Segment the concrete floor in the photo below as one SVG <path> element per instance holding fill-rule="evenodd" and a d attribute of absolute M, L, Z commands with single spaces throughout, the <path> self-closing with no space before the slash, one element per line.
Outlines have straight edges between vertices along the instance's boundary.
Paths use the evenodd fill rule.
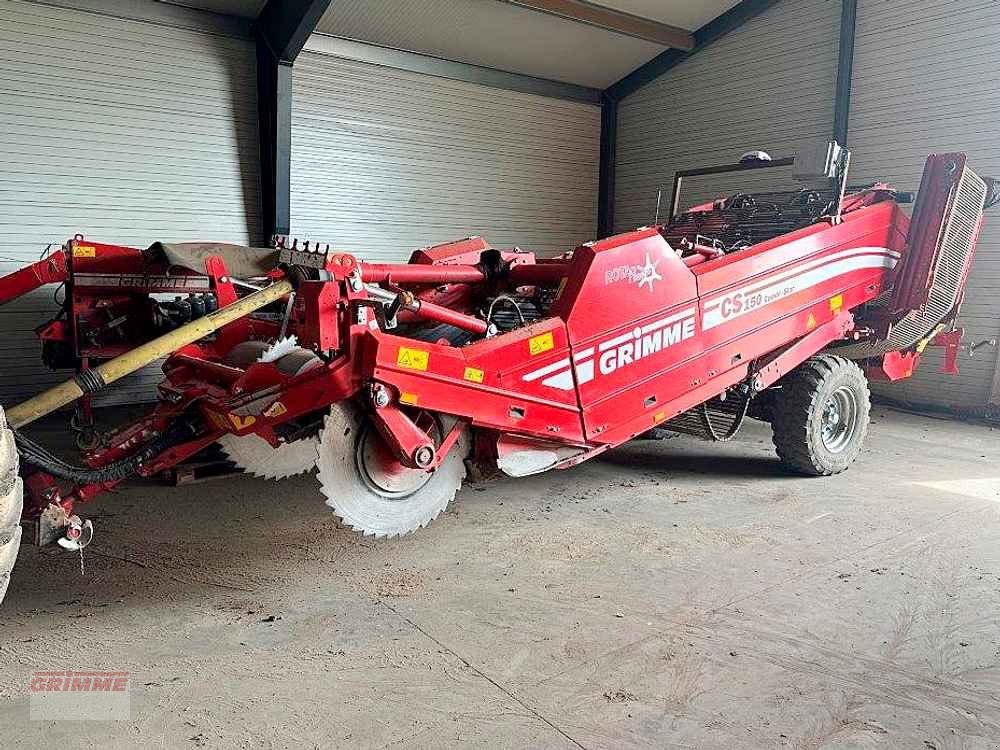
<path fill-rule="evenodd" d="M 1000 439 L 990 428 L 876 410 L 870 444 L 860 463 L 844 475 L 822 480 L 785 477 L 775 462 L 766 427 L 754 422 L 737 443 L 716 446 L 686 439 L 636 443 L 569 471 L 465 488 L 451 510 L 421 534 L 383 544 L 361 539 L 335 525 L 308 476 L 276 486 L 241 477 L 179 490 L 155 486 L 129 488 L 92 509 L 98 531 L 81 578 L 76 555 L 24 548 L 0 620 L 0 747 L 39 746 L 42 740 L 68 747 L 283 747 L 779 748 L 909 748 L 945 750 L 1000 748 Z M 132 674 L 132 721 L 118 724 L 28 721 L 26 685 L 33 669 L 128 669 Z"/>

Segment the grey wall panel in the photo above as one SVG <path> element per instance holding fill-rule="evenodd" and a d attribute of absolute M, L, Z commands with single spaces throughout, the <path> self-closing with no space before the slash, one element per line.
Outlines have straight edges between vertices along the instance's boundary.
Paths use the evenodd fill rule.
<path fill-rule="evenodd" d="M 741 154 L 750 149 L 763 149 L 776 158 L 793 154 L 804 143 L 829 139 L 832 130 L 841 4 L 838 0 L 784 0 L 620 102 L 616 174 L 616 229 L 621 231 L 653 221 L 657 191 L 663 189 L 663 204 L 666 208 L 674 173 L 678 170 L 736 162 Z M 681 204 L 688 205 L 734 189 L 762 189 L 772 185 L 787 185 L 789 169 L 739 177 L 689 179 Z"/>
<path fill-rule="evenodd" d="M 255 55 L 252 41 L 13 0 L 0 4 L 0 131 L 3 135 L 0 175 L 0 274 L 38 257 L 48 243 L 61 243 L 78 232 L 98 241 L 145 246 L 157 240 L 224 240 L 247 243 L 257 231 L 259 196 Z M 5 345 L 0 351 L 0 403 L 10 403 L 66 376 L 43 370 L 32 329 L 54 311 L 51 289 L 0 310 Z M 148 397 L 160 374 L 153 368 L 111 392 L 110 401 L 127 401 Z"/>
<path fill-rule="evenodd" d="M 479 234 L 498 247 L 519 246 L 549 254 L 561 252 L 593 238 L 595 232 L 600 116 L 596 106 L 507 91 L 383 67 L 307 51 L 296 62 L 294 78 L 292 144 L 292 235 L 332 242 L 337 247 L 371 260 L 404 260 L 414 248 Z"/>
<path fill-rule="evenodd" d="M 984 175 L 1000 175 L 1000 133 L 997 129 L 1000 99 L 994 73 L 1000 66 L 1000 6 L 989 0 L 915 0 L 903 4 L 892 0 L 863 0 L 859 3 L 849 138 L 853 156 L 852 173 L 856 180 L 884 179 L 904 189 L 917 189 L 925 157 L 934 152 L 967 151 L 974 169 Z M 938 374 L 941 350 L 930 349 L 914 379 L 879 388 L 880 393 L 922 404 L 979 409 L 989 401 L 997 366 L 997 354 L 988 348 L 975 359 L 963 359 L 959 378 Z M 1000 336 L 1000 212 L 988 212 L 960 322 L 968 331 L 969 338 L 976 340 Z"/>

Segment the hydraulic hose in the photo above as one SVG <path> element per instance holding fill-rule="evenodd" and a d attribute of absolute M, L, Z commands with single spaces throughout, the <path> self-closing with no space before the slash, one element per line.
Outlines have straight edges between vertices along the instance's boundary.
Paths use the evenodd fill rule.
<path fill-rule="evenodd" d="M 14 439 L 22 462 L 43 470 L 53 476 L 79 485 L 121 481 L 136 474 L 145 462 L 158 455 L 173 445 L 191 437 L 195 433 L 189 424 L 182 423 L 179 427 L 175 427 L 146 444 L 143 448 L 133 455 L 99 468 L 81 467 L 66 462 L 18 431 L 14 431 Z"/>

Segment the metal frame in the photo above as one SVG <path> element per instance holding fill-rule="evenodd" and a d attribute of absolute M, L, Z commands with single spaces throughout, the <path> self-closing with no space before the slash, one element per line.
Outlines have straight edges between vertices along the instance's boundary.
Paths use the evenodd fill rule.
<path fill-rule="evenodd" d="M 842 0 L 842 7 L 837 78 L 833 132 L 834 139 L 842 145 L 847 145 L 855 40 L 857 9 L 857 0 Z"/>
<path fill-rule="evenodd" d="M 258 16 L 255 26 L 258 36 L 268 47 L 278 61 L 291 64 L 303 48 L 322 17 L 331 4 L 332 0 L 269 0 Z"/>
<path fill-rule="evenodd" d="M 602 239 L 613 234 L 614 228 L 616 162 L 618 114 L 617 101 L 606 96 L 602 99 L 600 145 L 598 212 L 598 238 Z"/>
<path fill-rule="evenodd" d="M 691 177 L 728 173 L 790 166 L 794 165 L 794 157 L 787 157 L 769 161 L 751 161 L 725 165 L 721 165 L 677 171 L 674 176 L 670 205 L 669 219 L 675 217 L 679 211 L 680 194 L 684 177 Z"/>
<path fill-rule="evenodd" d="M 422 54 L 317 33 L 312 35 L 304 47 L 308 51 L 335 56 L 407 71 L 513 91 L 598 105 L 602 100 L 602 93 L 600 89 L 530 76 L 472 64 L 453 61 Z"/>
<path fill-rule="evenodd" d="M 268 0 L 253 26 L 257 49 L 257 87 L 261 177 L 262 236 L 265 241 L 274 235 L 287 235 L 290 230 L 290 202 L 292 95 L 292 65 L 333 0 Z"/>
<path fill-rule="evenodd" d="M 574 22 L 593 26 L 601 29 L 671 47 L 689 50 L 695 45 L 691 32 L 682 28 L 622 11 L 594 4 L 585 0 L 500 0 L 528 10 L 545 13 L 556 17 Z"/>

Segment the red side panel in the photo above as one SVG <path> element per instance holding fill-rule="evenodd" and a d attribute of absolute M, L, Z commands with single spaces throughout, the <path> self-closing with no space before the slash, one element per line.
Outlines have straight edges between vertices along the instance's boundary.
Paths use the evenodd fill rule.
<path fill-rule="evenodd" d="M 568 360 L 565 373 L 556 373 L 541 381 L 554 388 L 571 387 L 575 376 L 587 439 L 595 440 L 612 425 L 622 423 L 641 415 L 650 408 L 648 379 L 663 376 L 701 351 L 696 338 L 696 285 L 693 273 L 653 227 L 628 233 L 577 248 L 565 287 L 552 312 L 566 319 L 573 360 L 572 376 Z M 682 392 L 691 387 L 685 378 L 671 379 L 671 392 Z"/>

